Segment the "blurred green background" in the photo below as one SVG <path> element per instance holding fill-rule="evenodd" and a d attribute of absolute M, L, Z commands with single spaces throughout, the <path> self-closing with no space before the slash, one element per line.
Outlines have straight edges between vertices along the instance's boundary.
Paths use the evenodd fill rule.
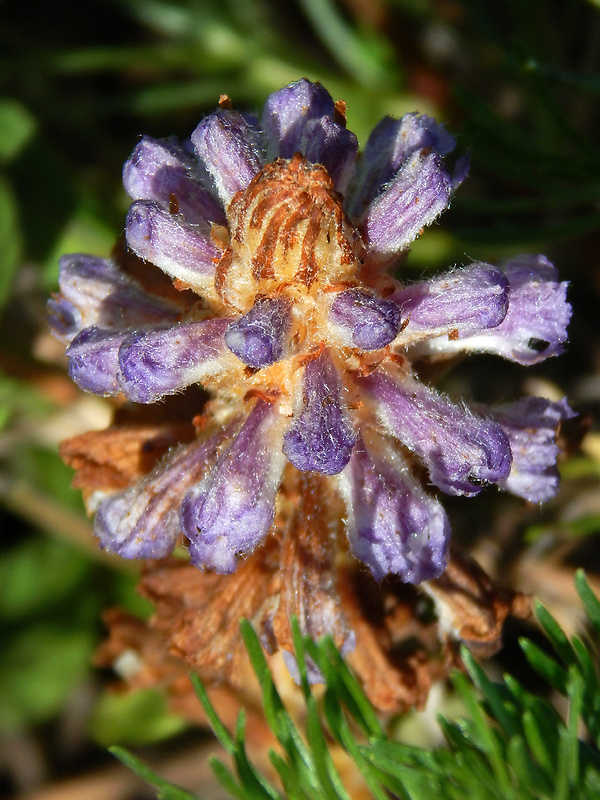
<path fill-rule="evenodd" d="M 89 660 L 102 637 L 101 610 L 117 604 L 147 615 L 148 609 L 135 595 L 135 567 L 103 556 L 97 549 L 79 495 L 70 488 L 72 473 L 56 455 L 60 439 L 109 423 L 110 403 L 80 394 L 66 379 L 63 349 L 47 332 L 44 301 L 56 285 L 60 253 L 82 251 L 105 255 L 121 231 L 128 202 L 120 183 L 121 167 L 141 135 L 186 137 L 225 92 L 239 109 L 257 110 L 270 92 L 302 76 L 319 81 L 348 104 L 348 124 L 362 143 L 381 116 L 417 110 L 437 116 L 458 136 L 459 151 L 471 151 L 471 174 L 441 222 L 419 239 L 408 262 L 406 278 L 475 259 L 495 260 L 525 251 L 545 252 L 569 281 L 575 313 L 567 355 L 529 370 L 482 359 L 462 364 L 446 387 L 481 400 L 509 399 L 527 391 L 569 396 L 591 431 L 563 462 L 564 487 L 560 496 L 540 511 L 498 494 L 449 505 L 458 539 L 478 552 L 503 581 L 551 600 L 569 615 L 572 568 L 582 562 L 593 576 L 600 568 L 600 438 L 595 421 L 600 401 L 600 139 L 600 2 L 594 0 L 318 0 L 91 0 L 85 4 L 5 0 L 0 7 L 0 644 L 0 796 L 51 797 L 73 776 L 95 775 L 99 782 L 113 774 L 105 744 L 161 742 L 167 756 L 196 741 L 183 722 L 167 713 L 159 693 L 117 699 L 106 692 L 108 677 L 93 671 Z M 100 797 L 146 797 L 130 784 L 105 785 Z"/>

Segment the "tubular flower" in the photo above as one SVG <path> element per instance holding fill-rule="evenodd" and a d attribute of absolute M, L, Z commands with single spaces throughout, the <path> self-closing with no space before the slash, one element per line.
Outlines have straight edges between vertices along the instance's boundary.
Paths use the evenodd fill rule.
<path fill-rule="evenodd" d="M 461 353 L 488 352 L 527 365 L 562 352 L 570 311 L 565 286 L 544 256 L 520 256 L 499 267 L 478 262 L 408 286 L 393 276 L 413 240 L 447 208 L 467 169 L 465 159 L 447 164 L 456 141 L 440 124 L 416 113 L 382 121 L 373 131 L 359 160 L 357 138 L 345 127 L 345 104 L 335 103 L 323 86 L 302 80 L 270 95 L 260 118 L 235 112 L 227 98 L 195 128 L 187 145 L 143 137 L 124 167 L 123 181 L 132 202 L 124 231 L 129 254 L 106 260 L 85 255 L 63 256 L 60 267 L 60 294 L 49 301 L 53 331 L 67 343 L 70 376 L 83 389 L 148 405 L 200 382 L 212 397 L 195 421 L 196 437 L 168 450 L 152 469 L 125 486 L 91 492 L 89 503 L 96 512 L 95 530 L 103 547 L 129 558 L 163 558 L 183 535 L 193 566 L 221 573 L 234 573 L 242 556 L 292 535 L 306 503 L 297 497 L 315 485 L 325 506 L 342 506 L 349 552 L 367 566 L 377 581 L 392 573 L 410 584 L 437 578 L 446 568 L 449 522 L 435 491 L 471 497 L 492 483 L 534 502 L 548 499 L 556 489 L 556 434 L 560 422 L 572 414 L 566 403 L 531 400 L 498 408 L 467 408 L 420 381 L 414 363 Z M 322 529 L 313 536 L 336 538 L 323 510 L 313 513 Z"/>

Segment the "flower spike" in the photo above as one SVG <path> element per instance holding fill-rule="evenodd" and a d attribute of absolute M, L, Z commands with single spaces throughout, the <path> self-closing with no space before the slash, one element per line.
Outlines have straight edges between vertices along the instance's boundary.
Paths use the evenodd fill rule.
<path fill-rule="evenodd" d="M 468 156 L 450 156 L 457 142 L 441 123 L 419 113 L 381 120 L 360 155 L 356 135 L 346 128 L 345 102 L 335 101 L 322 85 L 303 79 L 270 94 L 260 115 L 240 113 L 227 98 L 191 132 L 191 144 L 143 137 L 124 166 L 123 181 L 131 200 L 121 243 L 108 260 L 77 253 L 60 259 L 59 292 L 47 304 L 53 333 L 66 345 L 70 376 L 84 391 L 117 398 L 120 427 L 64 447 L 66 458 L 77 467 L 101 546 L 126 558 L 160 559 L 187 547 L 187 557 L 159 563 L 147 585 L 154 598 L 170 597 L 157 573 L 186 577 L 177 588 L 181 624 L 169 640 L 171 648 L 216 680 L 239 681 L 240 654 L 226 650 L 236 642 L 238 611 L 252 617 L 267 648 L 293 653 L 289 615 L 297 616 L 301 632 L 318 637 L 330 631 L 384 709 L 396 709 L 424 701 L 428 687 L 415 652 L 398 673 L 397 630 L 389 629 L 388 602 L 400 609 L 402 583 L 422 584 L 431 595 L 450 603 L 463 582 L 475 604 L 491 608 L 482 638 L 497 644 L 508 605 L 499 606 L 481 574 L 448 561 L 450 531 L 442 495 L 475 496 L 489 483 L 538 504 L 557 492 L 558 429 L 573 413 L 566 403 L 534 398 L 472 409 L 430 387 L 434 363 L 484 351 L 527 366 L 563 352 L 571 310 L 563 283 L 544 255 L 522 255 L 498 266 L 477 261 L 412 283 L 391 271 L 402 266 L 413 241 L 444 212 L 468 171 Z M 384 652 L 360 596 L 377 596 L 389 648 Z M 447 634 L 463 639 L 466 621 Z"/>

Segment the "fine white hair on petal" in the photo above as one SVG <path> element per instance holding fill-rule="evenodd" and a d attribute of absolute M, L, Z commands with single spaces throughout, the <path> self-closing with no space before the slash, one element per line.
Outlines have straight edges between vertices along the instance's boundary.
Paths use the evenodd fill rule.
<path fill-rule="evenodd" d="M 499 486 L 531 502 L 538 503 L 551 499 L 558 491 L 559 475 L 556 465 L 558 453 L 557 436 L 561 423 L 576 416 L 564 398 L 557 403 L 540 397 L 526 397 L 515 402 L 494 407 L 488 410 L 491 416 L 499 422 L 509 439 L 513 456 L 512 468 L 508 476 Z"/>
<path fill-rule="evenodd" d="M 246 188 L 250 181 L 263 165 L 260 143 L 258 133 L 247 119 L 236 111 L 226 109 L 222 109 L 205 118 L 192 133 L 191 140 L 198 155 L 204 164 L 214 183 L 219 196 L 225 208 L 235 193 Z"/>
<path fill-rule="evenodd" d="M 355 447 L 349 464 L 337 478 L 337 485 L 345 501 L 347 509 L 346 528 L 353 554 L 367 565 L 376 580 L 380 580 L 390 573 L 398 575 L 404 582 L 415 583 L 438 577 L 445 568 L 450 530 L 449 521 L 439 501 L 425 492 L 421 484 L 415 479 L 402 455 L 383 437 L 365 431 L 365 438 L 361 438 Z"/>
<path fill-rule="evenodd" d="M 208 567 L 222 573 L 230 573 L 236 569 L 236 554 L 251 552 L 264 538 L 274 519 L 275 502 L 286 461 L 281 449 L 283 430 L 286 423 L 276 406 L 262 400 L 258 400 L 232 444 L 202 481 L 193 486 L 186 495 L 180 508 L 180 521 L 182 529 L 190 541 L 190 556 L 192 563 L 199 567 Z"/>
<path fill-rule="evenodd" d="M 503 481 L 509 475 L 512 457 L 509 441 L 501 426 L 491 419 L 476 414 L 435 391 L 411 379 L 396 379 L 390 375 L 375 373 L 359 382 L 372 401 L 374 413 L 386 429 L 424 461 L 433 484 L 448 494 L 472 496 L 480 492 L 484 485 Z"/>
<path fill-rule="evenodd" d="M 567 283 L 558 281 L 558 273 L 552 264 L 542 255 L 524 255 L 511 260 L 502 267 L 509 283 L 508 309 L 503 321 L 496 327 L 454 340 L 443 337 L 434 338 L 420 344 L 414 356 L 442 355 L 463 352 L 482 352 L 494 354 L 524 365 L 531 365 L 561 353 L 567 338 L 567 328 L 571 314 L 571 307 L 567 300 Z"/>

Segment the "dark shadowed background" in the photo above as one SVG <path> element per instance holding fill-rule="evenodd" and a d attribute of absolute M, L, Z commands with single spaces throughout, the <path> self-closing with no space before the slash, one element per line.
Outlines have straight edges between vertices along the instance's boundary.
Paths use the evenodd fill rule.
<path fill-rule="evenodd" d="M 70 488 L 72 473 L 57 457 L 59 440 L 109 422 L 111 401 L 84 395 L 66 378 L 63 346 L 51 338 L 45 322 L 45 299 L 56 287 L 60 254 L 81 251 L 105 256 L 122 230 L 128 200 L 120 184 L 121 167 L 141 135 L 186 137 L 225 93 L 239 110 L 258 110 L 268 93 L 302 76 L 319 81 L 348 104 L 348 124 L 362 144 L 380 117 L 418 110 L 445 122 L 471 156 L 471 174 L 443 218 L 415 243 L 403 278 L 478 259 L 495 261 L 527 251 L 545 253 L 571 283 L 570 298 L 575 310 L 567 354 L 528 370 L 483 357 L 462 362 L 443 387 L 481 401 L 509 400 L 529 392 L 557 398 L 567 394 L 582 419 L 565 436 L 562 493 L 540 510 L 493 491 L 466 502 L 448 501 L 455 534 L 501 582 L 538 594 L 571 631 L 578 627 L 578 610 L 571 577 L 576 566 L 584 565 L 594 586 L 600 565 L 600 434 L 597 421 L 600 388 L 600 1 L 588 0 L 308 0 L 90 0 L 86 3 L 6 0 L 0 7 L 0 720 L 0 797 L 121 800 L 154 796 L 104 752 L 107 744 L 124 743 L 150 754 L 156 770 L 210 797 L 223 797 L 209 782 L 205 753 L 214 746 L 209 735 L 168 713 L 158 691 L 123 697 L 107 692 L 110 676 L 91 667 L 91 658 L 102 637 L 101 610 L 117 604 L 147 614 L 147 605 L 134 594 L 136 567 L 99 552 L 78 493 Z M 510 638 L 500 658 L 504 669 L 520 670 Z"/>

